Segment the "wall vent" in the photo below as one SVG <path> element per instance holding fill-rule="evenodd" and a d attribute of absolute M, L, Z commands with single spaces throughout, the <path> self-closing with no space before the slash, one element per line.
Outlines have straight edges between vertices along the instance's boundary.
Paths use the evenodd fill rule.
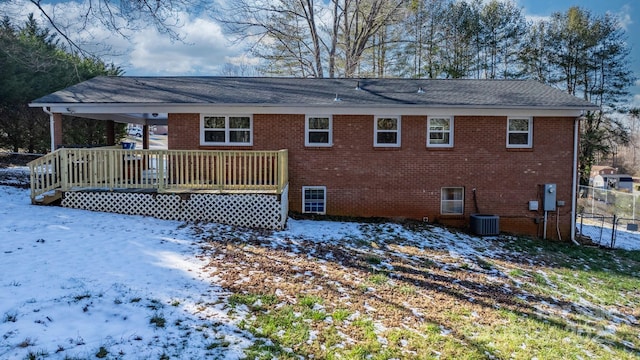
<path fill-rule="evenodd" d="M 481 236 L 490 235 L 499 235 L 499 216 L 495 215 L 481 214 L 471 214 L 470 217 L 470 223 L 471 231 L 476 234 Z"/>

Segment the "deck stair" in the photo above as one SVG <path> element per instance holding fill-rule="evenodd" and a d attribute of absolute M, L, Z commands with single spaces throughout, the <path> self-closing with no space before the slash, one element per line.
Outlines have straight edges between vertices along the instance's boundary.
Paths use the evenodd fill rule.
<path fill-rule="evenodd" d="M 55 191 L 52 193 L 47 193 L 35 198 L 33 204 L 38 205 L 50 205 L 62 199 L 63 194 L 62 191 Z"/>

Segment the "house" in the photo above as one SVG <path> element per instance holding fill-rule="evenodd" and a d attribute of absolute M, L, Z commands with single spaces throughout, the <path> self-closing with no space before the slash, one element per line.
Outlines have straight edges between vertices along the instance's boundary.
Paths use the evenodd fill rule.
<path fill-rule="evenodd" d="M 340 216 L 412 219 L 457 226 L 468 226 L 476 214 L 490 215 L 499 221 L 499 231 L 544 237 L 568 239 L 572 234 L 576 204 L 578 121 L 583 112 L 597 109 L 595 105 L 532 80 L 329 79 L 291 78 L 162 77 L 97 77 L 33 101 L 32 107 L 41 107 L 51 115 L 53 150 L 61 143 L 63 114 L 93 119 L 150 125 L 168 125 L 168 151 L 271 151 L 286 150 L 286 173 L 286 190 L 281 211 Z M 241 165 L 229 163 L 219 174 L 225 174 Z M 201 173 L 208 167 L 204 166 L 191 172 Z"/>
<path fill-rule="evenodd" d="M 618 174 L 618 169 L 608 166 L 604 166 L 594 165 L 591 169 L 589 182 L 592 187 L 603 189 L 613 189 L 626 192 L 633 192 L 634 188 L 634 181 L 632 175 L 622 174 Z"/>
<path fill-rule="evenodd" d="M 623 174 L 605 174 L 601 175 L 597 175 L 593 178 L 592 183 L 593 188 L 605 189 L 611 189 L 626 192 L 633 192 L 634 186 L 633 179 L 631 175 Z"/>
<path fill-rule="evenodd" d="M 617 169 L 609 166 L 595 165 L 591 167 L 590 176 L 590 178 L 593 178 L 598 175 L 610 175 L 617 174 Z"/>

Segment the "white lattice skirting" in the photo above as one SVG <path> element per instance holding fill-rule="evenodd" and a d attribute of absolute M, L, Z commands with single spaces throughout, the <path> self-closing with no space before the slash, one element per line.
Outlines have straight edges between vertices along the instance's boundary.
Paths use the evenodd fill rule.
<path fill-rule="evenodd" d="M 67 192 L 63 195 L 62 206 L 72 208 L 132 215 L 144 215 L 169 220 L 176 220 L 192 222 L 202 221 L 213 222 L 246 227 L 272 229 L 283 229 L 285 225 L 288 211 L 288 186 L 281 195 L 258 194 L 174 194 L 103 192 Z"/>

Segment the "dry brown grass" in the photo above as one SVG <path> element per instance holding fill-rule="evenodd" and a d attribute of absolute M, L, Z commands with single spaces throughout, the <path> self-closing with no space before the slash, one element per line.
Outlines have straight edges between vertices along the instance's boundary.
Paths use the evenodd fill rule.
<path fill-rule="evenodd" d="M 549 257 L 544 254 L 533 256 L 505 249 L 503 245 L 511 241 L 473 239 L 459 233 L 460 240 L 446 238 L 434 232 L 431 243 L 401 236 L 377 225 L 362 225 L 371 235 L 359 239 L 348 238 L 335 241 L 319 241 L 300 238 L 286 238 L 275 241 L 268 232 L 246 231 L 240 238 L 237 230 L 208 232 L 203 230 L 203 237 L 209 240 L 202 247 L 204 256 L 209 259 L 208 270 L 213 281 L 235 294 L 266 296 L 276 299 L 272 304 L 247 305 L 253 317 L 246 327 L 280 345 L 266 350 L 268 354 L 287 358 L 291 354 L 281 348 L 303 357 L 332 358 L 338 352 L 342 358 L 359 358 L 362 354 L 380 358 L 421 358 L 421 355 L 465 358 L 502 357 L 506 354 L 519 358 L 538 354 L 539 358 L 573 355 L 588 343 L 587 350 L 590 354 L 607 354 L 599 345 L 589 340 L 604 324 L 590 330 L 589 325 L 574 327 L 574 323 L 586 321 L 582 313 L 571 311 L 576 308 L 571 298 L 540 289 L 547 285 L 542 273 L 550 271 Z M 303 343 L 285 337 L 292 323 L 280 324 L 279 336 L 264 332 L 264 324 L 277 323 L 277 312 L 286 306 L 303 313 L 305 309 L 301 302 L 317 298 L 315 310 L 323 313 L 318 317 L 299 315 L 307 326 L 299 338 L 303 338 L 311 332 L 319 334 Z M 563 338 L 576 342 L 585 341 L 575 349 L 562 345 Z M 348 312 L 349 320 L 333 321 L 339 311 Z M 412 229 L 425 236 L 430 236 L 430 227 Z M 615 310 L 630 316 L 634 315 L 621 307 Z M 629 350 L 617 343 L 623 354 Z M 456 241 L 463 245 L 457 249 Z M 329 348 L 325 344 L 336 345 Z"/>

